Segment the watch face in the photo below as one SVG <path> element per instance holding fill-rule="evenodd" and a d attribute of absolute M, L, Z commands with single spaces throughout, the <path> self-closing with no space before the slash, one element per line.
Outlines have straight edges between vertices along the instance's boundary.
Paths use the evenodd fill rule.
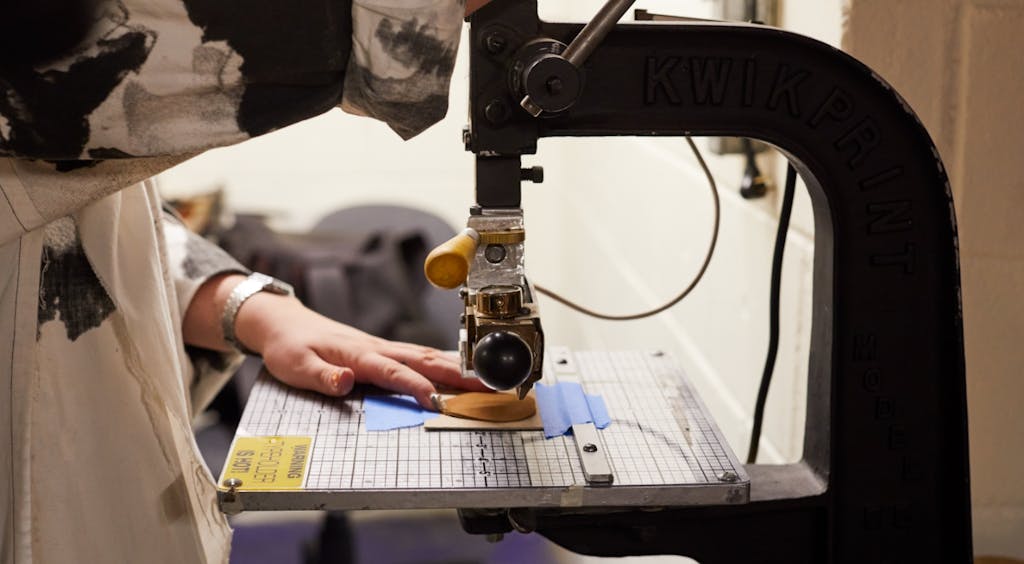
<path fill-rule="evenodd" d="M 289 284 L 277 279 L 271 279 L 272 281 L 264 288 L 274 293 L 284 295 L 294 295 L 293 287 Z"/>
<path fill-rule="evenodd" d="M 248 276 L 247 280 L 254 282 L 260 285 L 261 289 L 271 287 L 277 280 L 270 276 L 257 272 L 253 272 Z"/>
<path fill-rule="evenodd" d="M 264 274 L 258 272 L 254 272 L 249 275 L 248 280 L 255 281 L 258 285 L 259 291 L 268 291 L 275 294 L 282 295 L 294 295 L 293 287 L 285 282 Z"/>

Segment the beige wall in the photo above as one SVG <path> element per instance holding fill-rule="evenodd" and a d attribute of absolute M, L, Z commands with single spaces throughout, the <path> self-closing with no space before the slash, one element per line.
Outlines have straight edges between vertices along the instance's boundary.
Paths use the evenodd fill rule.
<path fill-rule="evenodd" d="M 1011 0 L 852 0 L 843 47 L 875 68 L 907 98 L 931 132 L 950 171 L 961 238 L 961 259 L 968 386 L 972 486 L 976 552 L 1024 557 L 1024 481 L 1020 480 L 1024 457 L 1024 347 L 1020 346 L 1024 322 L 1024 176 L 1021 172 L 1021 154 L 1024 144 L 1024 2 Z"/>

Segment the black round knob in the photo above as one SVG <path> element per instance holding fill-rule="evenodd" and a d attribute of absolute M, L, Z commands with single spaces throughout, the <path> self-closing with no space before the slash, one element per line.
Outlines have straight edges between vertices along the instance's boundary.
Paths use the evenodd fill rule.
<path fill-rule="evenodd" d="M 531 373 L 533 361 L 531 349 L 520 336 L 506 331 L 497 331 L 488 334 L 479 340 L 474 348 L 473 357 L 473 367 L 477 375 L 484 384 L 495 390 L 506 390 L 514 388 L 524 383 Z"/>
<path fill-rule="evenodd" d="M 566 110 L 576 102 L 582 90 L 582 78 L 580 70 L 561 56 L 550 53 L 539 56 L 528 64 L 523 71 L 522 81 L 523 89 L 534 104 L 547 112 L 555 113 Z"/>

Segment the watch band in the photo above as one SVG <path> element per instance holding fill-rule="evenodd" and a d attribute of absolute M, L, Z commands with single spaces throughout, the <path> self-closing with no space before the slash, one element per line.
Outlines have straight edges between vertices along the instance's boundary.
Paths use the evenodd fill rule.
<path fill-rule="evenodd" d="M 235 322 L 239 311 L 243 303 L 258 292 L 267 291 L 279 295 L 294 295 L 293 288 L 288 284 L 265 274 L 253 272 L 244 280 L 234 287 L 225 304 L 221 319 L 222 332 L 224 341 L 245 354 L 258 356 L 258 354 L 244 346 L 237 338 L 235 331 Z"/>

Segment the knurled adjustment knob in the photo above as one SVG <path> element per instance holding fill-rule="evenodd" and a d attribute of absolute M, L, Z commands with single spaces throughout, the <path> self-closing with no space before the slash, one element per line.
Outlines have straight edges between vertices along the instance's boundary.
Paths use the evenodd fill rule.
<path fill-rule="evenodd" d="M 523 306 L 523 291 L 519 286 L 511 285 L 495 285 L 482 288 L 476 293 L 476 308 L 479 314 L 488 317 L 502 318 L 513 317 L 519 314 Z"/>

